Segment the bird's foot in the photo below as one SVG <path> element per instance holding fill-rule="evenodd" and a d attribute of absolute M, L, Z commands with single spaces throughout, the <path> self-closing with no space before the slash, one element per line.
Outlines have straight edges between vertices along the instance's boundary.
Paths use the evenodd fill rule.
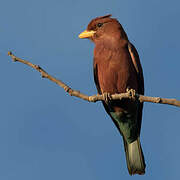
<path fill-rule="evenodd" d="M 130 89 L 128 88 L 127 87 L 126 92 L 128 92 L 131 97 L 131 98 L 135 98 L 136 96 L 136 91 L 134 89 Z"/>
<path fill-rule="evenodd" d="M 109 104 L 112 99 L 111 94 L 106 92 L 102 94 L 105 102 L 107 104 Z"/>

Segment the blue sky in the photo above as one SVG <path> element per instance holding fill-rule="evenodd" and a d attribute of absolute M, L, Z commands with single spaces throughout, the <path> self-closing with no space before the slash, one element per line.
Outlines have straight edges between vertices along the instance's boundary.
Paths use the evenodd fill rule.
<path fill-rule="evenodd" d="M 180 73 L 180 44 L 180 25 L 179 21 L 180 13 L 180 4 L 179 0 L 167 1 L 154 0 L 148 1 L 139 0 L 113 1 L 101 0 L 97 1 L 69 0 L 33 0 L 29 1 L 23 0 L 1 0 L 0 13 L 0 62 L 1 66 L 0 75 L 1 80 L 0 107 L 1 116 L 0 125 L 0 180 L 42 180 L 77 179 L 81 180 L 138 179 L 150 180 L 155 179 L 179 179 L 180 141 L 179 142 L 180 113 L 179 109 L 171 106 L 146 103 L 144 107 L 143 121 L 141 135 L 141 140 L 147 166 L 145 176 L 129 176 L 126 165 L 122 139 L 117 130 L 105 112 L 100 102 L 95 104 L 91 103 L 69 96 L 55 84 L 45 79 L 41 79 L 39 73 L 19 63 L 13 63 L 6 54 L 10 50 L 18 56 L 41 66 L 51 74 L 64 81 L 73 88 L 89 95 L 96 94 L 92 71 L 93 45 L 91 41 L 78 39 L 78 34 L 85 29 L 87 25 L 92 18 L 110 13 L 120 21 L 127 33 L 130 40 L 136 47 L 139 53 L 144 71 L 146 95 L 180 98 L 180 85 L 179 81 Z"/>

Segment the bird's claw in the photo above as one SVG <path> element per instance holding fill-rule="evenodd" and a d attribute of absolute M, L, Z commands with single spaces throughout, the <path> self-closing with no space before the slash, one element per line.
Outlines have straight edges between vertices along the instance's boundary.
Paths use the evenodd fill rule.
<path fill-rule="evenodd" d="M 136 96 L 136 91 L 133 89 L 131 89 L 127 88 L 126 90 L 132 98 L 135 98 Z"/>
<path fill-rule="evenodd" d="M 105 102 L 107 104 L 109 104 L 112 99 L 111 94 L 106 92 L 102 94 Z"/>

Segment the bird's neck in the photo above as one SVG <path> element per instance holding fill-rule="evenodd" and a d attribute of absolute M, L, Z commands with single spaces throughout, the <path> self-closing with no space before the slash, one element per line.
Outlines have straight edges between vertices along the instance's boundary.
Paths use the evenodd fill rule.
<path fill-rule="evenodd" d="M 128 40 L 124 39 L 119 39 L 105 38 L 107 39 L 100 40 L 95 42 L 95 53 L 98 52 L 98 53 L 102 52 L 103 54 L 103 51 L 116 51 L 123 48 L 128 44 Z"/>

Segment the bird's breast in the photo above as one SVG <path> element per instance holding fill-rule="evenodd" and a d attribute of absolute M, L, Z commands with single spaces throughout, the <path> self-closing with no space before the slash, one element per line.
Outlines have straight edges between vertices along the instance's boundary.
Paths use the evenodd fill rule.
<path fill-rule="evenodd" d="M 100 88 L 102 93 L 107 92 L 112 94 L 115 93 L 121 93 L 126 91 L 127 87 L 130 88 L 137 89 L 137 81 L 136 77 L 135 72 L 130 62 L 130 57 L 128 53 L 126 51 L 122 50 L 109 50 L 101 48 L 101 49 L 96 50 L 95 48 L 94 55 L 94 63 L 97 67 L 98 70 L 97 73 L 99 85 Z"/>

